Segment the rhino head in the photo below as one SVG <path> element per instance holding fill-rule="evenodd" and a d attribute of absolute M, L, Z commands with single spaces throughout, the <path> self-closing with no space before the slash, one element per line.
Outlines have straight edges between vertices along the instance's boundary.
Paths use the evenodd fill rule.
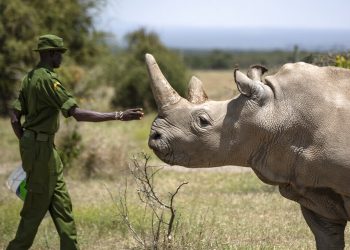
<path fill-rule="evenodd" d="M 151 86 L 158 109 L 158 115 L 152 125 L 148 145 L 161 160 L 172 165 L 179 165 L 187 167 L 211 167 L 227 165 L 237 165 L 246 166 L 252 147 L 256 145 L 257 137 L 263 137 L 262 132 L 252 137 L 257 126 L 261 132 L 264 115 L 264 110 L 268 109 L 269 99 L 274 98 L 271 89 L 258 80 L 259 76 L 267 70 L 263 67 L 257 66 L 252 67 L 248 73 L 253 79 L 249 78 L 238 70 L 234 70 L 234 77 L 241 94 L 231 100 L 221 101 L 215 101 L 209 100 L 203 88 L 201 81 L 195 77 L 190 80 L 187 99 L 180 96 L 171 86 L 161 71 L 152 55 L 146 54 L 146 61 L 151 81 Z"/>

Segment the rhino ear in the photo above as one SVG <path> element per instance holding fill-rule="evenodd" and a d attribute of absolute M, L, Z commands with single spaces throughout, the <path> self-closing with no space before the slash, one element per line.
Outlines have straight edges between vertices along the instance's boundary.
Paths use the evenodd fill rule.
<path fill-rule="evenodd" d="M 245 96 L 250 97 L 257 98 L 262 96 L 264 91 L 262 87 L 263 86 L 260 86 L 258 82 L 253 80 L 249 78 L 244 74 L 237 69 L 234 69 L 234 79 L 237 85 L 237 87 L 240 93 Z"/>
<path fill-rule="evenodd" d="M 203 84 L 202 83 L 197 77 L 193 76 L 190 81 L 189 83 L 188 94 L 188 99 L 191 103 L 198 104 L 203 103 L 208 100 L 208 97 L 203 88 Z"/>
<path fill-rule="evenodd" d="M 251 79 L 257 81 L 261 81 L 261 76 L 269 70 L 265 67 L 261 65 L 251 65 L 247 73 L 247 76 Z"/>

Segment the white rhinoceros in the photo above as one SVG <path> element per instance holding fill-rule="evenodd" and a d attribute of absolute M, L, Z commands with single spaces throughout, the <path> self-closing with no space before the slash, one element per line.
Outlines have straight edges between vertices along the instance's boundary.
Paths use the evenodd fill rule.
<path fill-rule="evenodd" d="M 234 76 L 240 95 L 228 101 L 212 101 L 208 99 L 199 80 L 194 77 L 190 80 L 188 100 L 180 97 L 163 76 L 153 56 L 147 53 L 146 61 L 152 82 L 151 86 L 158 108 L 158 116 L 153 122 L 149 139 L 149 145 L 160 159 L 167 163 L 190 167 L 212 167 L 228 165 L 236 165 L 250 167 L 263 182 L 279 186 L 280 193 L 285 197 L 299 203 L 304 217 L 315 236 L 317 249 L 344 249 L 344 230 L 350 215 L 350 70 L 333 67 L 319 67 L 304 63 L 286 64 L 276 74 L 260 79 L 265 70 L 262 66 L 252 67 L 246 76 L 238 70 L 234 70 Z"/>

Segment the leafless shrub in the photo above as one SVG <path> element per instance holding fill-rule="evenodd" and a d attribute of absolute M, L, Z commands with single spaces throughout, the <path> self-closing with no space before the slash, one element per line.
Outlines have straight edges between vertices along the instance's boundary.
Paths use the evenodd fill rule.
<path fill-rule="evenodd" d="M 143 160 L 142 164 L 135 156 L 132 161 L 133 165 L 129 167 L 137 186 L 137 192 L 139 200 L 145 205 L 145 213 L 149 213 L 151 217 L 150 226 L 149 230 L 145 231 L 141 229 L 137 231 L 130 217 L 127 198 L 127 190 L 128 186 L 126 182 L 124 191 L 117 202 L 117 206 L 119 214 L 133 236 L 133 237 L 143 249 L 158 249 L 171 248 L 173 239 L 175 238 L 175 230 L 178 220 L 176 210 L 174 205 L 176 196 L 181 188 L 189 182 L 184 182 L 177 186 L 176 191 L 168 193 L 167 198 L 162 198 L 155 190 L 154 179 L 156 175 L 163 168 L 155 168 L 148 165 L 150 156 L 142 153 L 141 156 Z"/>

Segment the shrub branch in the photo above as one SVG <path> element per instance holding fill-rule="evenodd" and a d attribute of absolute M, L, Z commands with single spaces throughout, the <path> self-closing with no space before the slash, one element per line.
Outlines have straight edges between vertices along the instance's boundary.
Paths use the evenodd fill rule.
<path fill-rule="evenodd" d="M 131 232 L 134 238 L 143 248 L 147 249 L 147 246 L 152 245 L 152 249 L 157 249 L 162 243 L 168 246 L 171 244 L 174 233 L 174 224 L 176 217 L 176 210 L 174 205 L 176 197 L 182 187 L 189 182 L 184 182 L 177 186 L 175 192 L 168 192 L 168 199 L 165 200 L 159 196 L 155 190 L 154 179 L 162 168 L 155 169 L 148 165 L 150 156 L 142 153 L 143 162 L 141 165 L 139 160 L 134 156 L 132 160 L 132 166 L 128 166 L 137 186 L 137 192 L 139 200 L 144 203 L 146 207 L 150 208 L 151 216 L 151 225 L 149 234 L 151 238 L 151 245 L 145 237 L 141 237 L 139 232 L 134 228 L 130 220 L 127 201 L 127 181 L 126 183 L 124 192 L 119 199 L 118 211 L 121 216 L 123 221 Z M 169 213 L 169 219 L 166 219 L 165 213 Z"/>

